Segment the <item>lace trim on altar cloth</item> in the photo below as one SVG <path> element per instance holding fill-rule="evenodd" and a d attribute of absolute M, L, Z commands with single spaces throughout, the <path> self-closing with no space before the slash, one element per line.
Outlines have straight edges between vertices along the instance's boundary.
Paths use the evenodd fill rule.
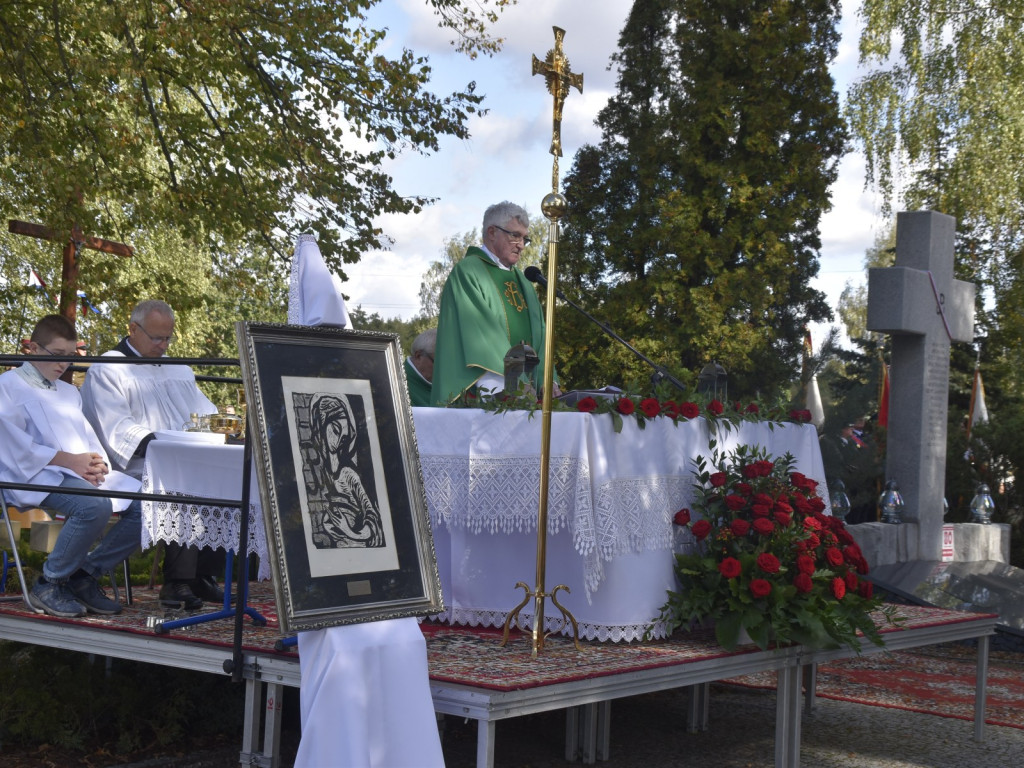
<path fill-rule="evenodd" d="M 426 495 L 429 502 L 432 522 L 454 528 L 463 528 L 475 533 L 522 532 L 536 529 L 540 462 L 539 457 L 421 456 Z M 580 517 L 591 518 L 589 466 L 577 457 L 550 457 L 549 466 L 548 519 L 550 533 L 555 533 L 572 524 L 570 518 L 578 522 Z"/>
<path fill-rule="evenodd" d="M 660 621 L 653 621 L 649 624 L 615 625 L 600 625 L 582 622 L 578 623 L 578 632 L 581 639 L 605 642 L 634 642 L 643 640 L 649 631 L 648 639 L 666 639 L 670 634 L 665 623 Z M 477 626 L 503 628 L 508 613 L 499 611 L 477 611 L 455 608 L 429 617 L 430 619 L 456 625 Z M 564 621 L 561 616 L 545 616 L 545 631 L 572 638 L 572 624 Z M 532 625 L 533 615 L 522 612 L 519 616 L 519 629 L 529 632 Z"/>
<path fill-rule="evenodd" d="M 237 551 L 241 520 L 240 509 L 234 508 L 181 503 L 170 500 L 144 504 L 141 545 L 144 550 L 159 541 L 175 543 L 203 548 L 231 550 Z M 257 521 L 261 513 L 256 505 L 250 504 L 248 553 L 257 555 L 259 559 L 258 579 L 263 580 L 271 578 L 270 562 L 262 520 Z M 165 491 L 165 496 L 185 495 Z"/>
<path fill-rule="evenodd" d="M 584 581 L 588 602 L 604 578 L 604 563 L 626 553 L 669 550 L 676 544 L 672 518 L 677 510 L 693 501 L 692 479 L 678 476 L 659 476 L 616 478 L 601 485 L 593 496 L 589 463 L 577 457 L 556 456 L 550 458 L 548 517 L 549 536 L 568 528 L 573 538 L 573 545 L 584 561 Z M 521 532 L 536 531 L 540 457 L 421 456 L 421 465 L 432 524 L 476 533 Z"/>
<path fill-rule="evenodd" d="M 668 549 L 672 546 L 673 516 L 678 509 L 688 505 L 688 499 L 692 497 L 692 479 L 674 476 L 615 479 L 598 489 L 595 514 L 596 544 L 603 559 L 608 560 L 620 554 Z"/>

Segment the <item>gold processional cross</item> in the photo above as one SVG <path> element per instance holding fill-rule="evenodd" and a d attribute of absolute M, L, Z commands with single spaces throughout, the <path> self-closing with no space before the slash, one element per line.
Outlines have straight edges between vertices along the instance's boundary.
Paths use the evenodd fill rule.
<path fill-rule="evenodd" d="M 562 45 L 566 30 L 554 26 L 555 47 L 548 51 L 544 61 L 539 60 L 534 54 L 532 58 L 532 75 L 541 74 L 545 76 L 548 91 L 553 95 L 553 114 L 552 137 L 549 153 L 555 157 L 552 180 L 552 193 L 558 193 L 558 158 L 562 156 L 561 131 L 561 124 L 564 102 L 570 91 L 570 87 L 575 87 L 581 94 L 583 90 L 583 75 L 571 72 L 570 62 L 564 53 Z"/>
<path fill-rule="evenodd" d="M 553 96 L 553 122 L 550 152 L 553 156 L 552 190 L 542 201 L 541 210 L 549 221 L 547 264 L 547 286 L 542 409 L 542 439 L 540 461 L 539 505 L 537 532 L 536 582 L 533 591 L 524 581 L 515 585 L 525 591 L 525 597 L 508 615 L 504 625 L 502 647 L 508 642 L 510 627 L 517 625 L 520 611 L 534 598 L 534 610 L 532 636 L 532 656 L 536 657 L 544 645 L 545 638 L 544 601 L 548 596 L 562 614 L 562 628 L 572 624 L 574 645 L 581 651 L 577 620 L 559 603 L 556 595 L 560 590 L 569 591 L 567 585 L 558 585 L 548 593 L 545 588 L 546 548 L 548 511 L 547 507 L 550 459 L 551 412 L 553 381 L 554 336 L 557 260 L 559 233 L 558 221 L 567 211 L 567 201 L 559 192 L 558 158 L 562 156 L 561 125 L 563 106 L 572 86 L 582 92 L 584 75 L 571 72 L 570 64 L 562 49 L 565 30 L 554 26 L 555 47 L 548 52 L 544 62 L 532 56 L 532 75 L 544 74 L 548 90 Z"/>

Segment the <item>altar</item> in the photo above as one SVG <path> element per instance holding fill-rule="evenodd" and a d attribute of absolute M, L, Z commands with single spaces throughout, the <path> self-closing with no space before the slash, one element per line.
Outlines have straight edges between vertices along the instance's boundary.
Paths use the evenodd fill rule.
<path fill-rule="evenodd" d="M 617 434 L 608 415 L 552 413 L 546 578 L 546 590 L 565 584 L 556 597 L 578 620 L 581 638 L 626 642 L 666 635 L 664 627 L 654 621 L 673 584 L 673 553 L 692 544 L 688 533 L 671 523 L 675 511 L 692 504 L 695 460 L 712 455 L 710 425 L 702 419 L 674 423 L 666 417 L 647 422 L 643 430 L 629 418 Z M 516 582 L 535 587 L 541 416 L 527 412 L 492 413 L 477 409 L 413 408 L 414 424 L 445 609 L 440 618 L 453 624 L 500 626 L 525 594 Z M 162 540 L 200 546 L 237 548 L 241 512 L 236 508 L 175 503 L 174 494 L 240 500 L 243 447 L 157 440 L 147 450 L 143 490 L 171 495 L 167 501 L 143 503 L 143 545 Z M 746 422 L 736 427 L 719 426 L 715 440 L 718 451 L 728 451 L 742 444 L 763 446 L 774 457 L 793 454 L 797 469 L 826 487 L 816 430 L 809 425 Z M 264 522 L 254 481 L 251 493 L 248 551 L 259 556 L 259 578 L 269 578 L 271 571 Z M 564 631 L 558 610 L 548 602 L 544 622 L 549 631 Z M 520 614 L 532 624 L 532 600 Z"/>
<path fill-rule="evenodd" d="M 712 458 L 711 434 L 704 418 L 674 423 L 666 417 L 647 422 L 641 430 L 634 419 L 625 419 L 620 434 L 615 432 L 609 415 L 552 413 L 548 513 L 548 535 L 545 586 L 549 593 L 557 584 L 569 587 L 556 597 L 577 619 L 581 638 L 625 642 L 666 635 L 664 626 L 654 621 L 674 584 L 673 553 L 693 544 L 688 533 L 671 522 L 676 511 L 691 504 L 697 457 Z M 491 413 L 475 409 L 414 408 L 415 428 L 446 610 L 440 617 L 455 624 L 499 626 L 525 595 L 518 582 L 534 587 L 542 419 L 528 412 Z M 744 422 L 736 428 L 719 424 L 715 448 L 726 452 L 742 444 L 763 446 L 774 458 L 792 453 L 798 470 L 820 482 L 819 492 L 825 495 L 825 476 L 814 426 Z M 549 600 L 544 614 L 546 630 L 571 632 Z M 520 613 L 532 623 L 532 600 Z"/>

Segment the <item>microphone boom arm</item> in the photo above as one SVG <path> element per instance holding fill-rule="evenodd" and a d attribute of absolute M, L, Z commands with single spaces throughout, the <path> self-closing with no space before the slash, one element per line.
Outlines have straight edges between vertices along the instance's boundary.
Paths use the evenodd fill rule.
<path fill-rule="evenodd" d="M 662 366 L 657 364 L 635 348 L 620 336 L 605 322 L 599 320 L 574 302 L 565 296 L 561 290 L 555 289 L 556 296 L 599 327 L 604 332 L 624 346 L 638 358 L 650 366 L 654 372 L 651 376 L 652 386 L 663 380 L 667 381 L 682 392 L 687 392 L 687 387 Z M 547 281 L 542 272 L 538 268 L 530 266 L 524 272 L 524 276 L 533 282 L 546 285 Z"/>

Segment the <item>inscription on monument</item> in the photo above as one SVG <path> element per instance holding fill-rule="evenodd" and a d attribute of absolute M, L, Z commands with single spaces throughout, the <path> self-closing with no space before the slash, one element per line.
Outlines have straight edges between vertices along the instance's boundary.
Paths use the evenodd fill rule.
<path fill-rule="evenodd" d="M 945 338 L 943 343 L 931 337 L 926 346 L 926 367 L 927 375 L 925 396 L 928 402 L 924 412 L 927 419 L 924 432 L 927 451 L 941 450 L 945 455 L 946 439 L 946 423 L 948 404 L 949 342 Z"/>

